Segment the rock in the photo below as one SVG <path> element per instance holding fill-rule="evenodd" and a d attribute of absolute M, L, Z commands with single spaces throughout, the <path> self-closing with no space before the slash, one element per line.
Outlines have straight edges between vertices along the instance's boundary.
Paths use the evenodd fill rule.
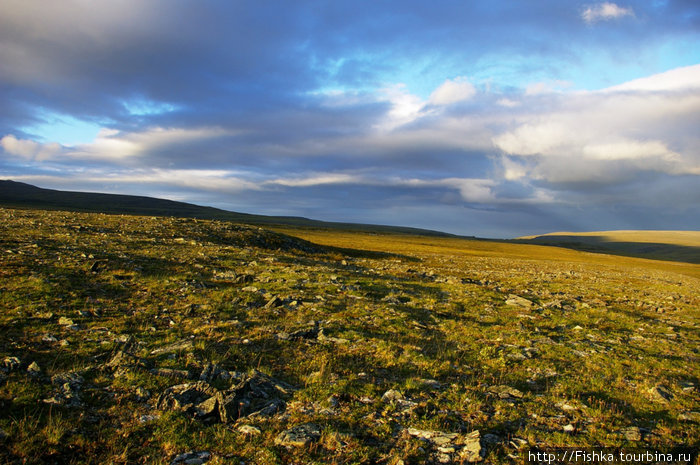
<path fill-rule="evenodd" d="M 505 385 L 498 385 L 489 387 L 488 392 L 496 395 L 502 399 L 518 399 L 522 398 L 524 394 L 519 390 L 515 388 Z"/>
<path fill-rule="evenodd" d="M 200 374 L 199 379 L 210 383 L 218 380 L 227 382 L 229 381 L 233 381 L 237 383 L 241 381 L 245 378 L 246 374 L 238 371 L 229 371 L 216 364 L 208 363 L 203 369 Z"/>
<path fill-rule="evenodd" d="M 404 396 L 398 391 L 393 389 L 390 389 L 384 393 L 381 399 L 384 403 L 390 403 L 402 400 L 404 400 Z"/>
<path fill-rule="evenodd" d="M 183 378 L 185 379 L 190 378 L 190 372 L 186 370 L 173 369 L 169 368 L 155 368 L 150 370 L 151 373 L 157 376 L 167 377 L 172 378 Z"/>
<path fill-rule="evenodd" d="M 60 317 L 58 321 L 58 324 L 62 326 L 70 326 L 74 325 L 74 323 L 72 319 L 65 317 Z"/>
<path fill-rule="evenodd" d="M 8 356 L 3 361 L 2 370 L 6 372 L 14 371 L 15 370 L 19 369 L 21 363 L 20 359 L 16 357 Z"/>
<path fill-rule="evenodd" d="M 563 427 L 564 432 L 571 433 L 575 431 L 575 427 L 571 424 L 568 424 Z"/>
<path fill-rule="evenodd" d="M 687 412 L 682 412 L 678 415 L 678 419 L 682 421 L 687 421 L 691 422 L 700 423 L 700 412 L 694 411 L 685 411 Z"/>
<path fill-rule="evenodd" d="M 203 421 L 229 423 L 243 417 L 250 417 L 255 415 L 270 416 L 285 409 L 286 404 L 282 397 L 290 394 L 293 388 L 260 372 L 254 372 L 232 388 L 223 391 L 219 391 L 204 381 L 173 386 L 165 390 L 159 397 L 156 404 L 159 410 L 175 410 L 182 411 Z"/>
<path fill-rule="evenodd" d="M 662 403 L 666 403 L 674 398 L 673 394 L 666 388 L 662 385 L 656 385 L 648 390 L 648 392 L 651 396 L 654 401 Z"/>
<path fill-rule="evenodd" d="M 458 433 L 448 433 L 437 431 L 426 430 L 422 430 L 414 428 L 408 428 L 408 434 L 415 437 L 427 440 L 434 443 L 438 445 L 444 445 L 450 443 L 458 437 Z"/>
<path fill-rule="evenodd" d="M 37 362 L 35 361 L 29 365 L 27 369 L 27 373 L 31 376 L 36 377 L 41 375 L 41 369 Z"/>
<path fill-rule="evenodd" d="M 302 447 L 318 440 L 321 435 L 321 430 L 319 426 L 313 423 L 307 423 L 295 426 L 279 434 L 275 440 L 275 444 L 286 447 Z"/>
<path fill-rule="evenodd" d="M 216 388 L 211 387 L 208 383 L 200 381 L 195 383 L 188 383 L 172 386 L 166 389 L 158 398 L 156 402 L 156 408 L 160 410 L 178 410 L 193 414 L 196 416 L 202 416 L 201 410 L 199 406 L 214 396 L 217 392 Z"/>
<path fill-rule="evenodd" d="M 482 448 L 481 443 L 480 432 L 476 430 L 465 436 L 463 440 L 463 447 L 459 454 L 460 458 L 465 461 L 471 463 L 480 461 L 483 459 L 484 451 Z"/>
<path fill-rule="evenodd" d="M 193 347 L 193 339 L 186 339 L 152 350 L 150 355 L 158 355 L 177 352 L 190 349 Z"/>
<path fill-rule="evenodd" d="M 58 339 L 54 336 L 50 334 L 47 334 L 42 337 L 42 342 L 52 343 L 54 342 L 58 342 Z"/>
<path fill-rule="evenodd" d="M 450 433 L 438 431 L 426 430 L 422 430 L 414 428 L 409 428 L 405 431 L 411 436 L 418 438 L 437 451 L 436 457 L 438 462 L 443 463 L 472 462 L 480 461 L 483 455 L 481 445 L 480 434 L 478 430 L 466 435 L 462 436 L 457 433 Z"/>
<path fill-rule="evenodd" d="M 272 298 L 268 300 L 264 307 L 265 308 L 274 308 L 282 305 L 283 301 L 277 296 L 273 296 Z"/>
<path fill-rule="evenodd" d="M 115 370 L 128 368 L 131 369 L 143 369 L 147 368 L 147 364 L 145 360 L 138 357 L 128 352 L 122 351 L 118 351 L 105 365 L 106 367 L 111 368 Z"/>
<path fill-rule="evenodd" d="M 638 427 L 633 426 L 624 428 L 619 431 L 620 435 L 629 441 L 638 441 L 642 440 L 642 430 Z"/>
<path fill-rule="evenodd" d="M 199 452 L 189 452 L 180 454 L 173 459 L 170 463 L 170 465 L 200 465 L 206 463 L 211 457 L 211 453 L 207 451 L 201 451 Z"/>
<path fill-rule="evenodd" d="M 248 376 L 236 386 L 224 392 L 221 398 L 221 405 L 223 409 L 221 422 L 234 421 L 242 417 L 249 417 L 255 415 L 269 416 L 283 410 L 286 404 L 283 398 L 293 391 L 292 387 L 263 373 L 255 371 L 252 375 Z"/>
<path fill-rule="evenodd" d="M 527 309 L 531 308 L 533 303 L 529 300 L 514 294 L 510 294 L 504 303 L 511 306 L 515 306 Z"/>
<path fill-rule="evenodd" d="M 237 428 L 237 431 L 243 434 L 250 436 L 256 436 L 260 434 L 261 434 L 261 430 L 258 428 L 254 426 L 248 425 L 242 425 Z"/>

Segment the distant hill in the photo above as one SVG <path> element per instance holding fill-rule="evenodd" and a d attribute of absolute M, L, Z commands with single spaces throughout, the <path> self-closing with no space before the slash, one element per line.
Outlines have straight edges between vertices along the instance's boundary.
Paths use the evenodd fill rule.
<path fill-rule="evenodd" d="M 564 247 L 583 251 L 666 260 L 700 264 L 700 231 L 629 230 L 617 231 L 573 232 L 555 232 L 542 235 L 519 237 L 515 242 Z"/>
<path fill-rule="evenodd" d="M 443 232 L 406 227 L 318 221 L 301 217 L 285 216 L 270 216 L 233 212 L 220 209 L 181 202 L 142 196 L 64 191 L 40 188 L 29 184 L 8 180 L 0 180 L 0 206 L 4 207 L 118 214 L 179 217 L 219 220 L 263 226 L 271 226 L 275 225 L 355 231 L 453 237 L 457 237 Z"/>

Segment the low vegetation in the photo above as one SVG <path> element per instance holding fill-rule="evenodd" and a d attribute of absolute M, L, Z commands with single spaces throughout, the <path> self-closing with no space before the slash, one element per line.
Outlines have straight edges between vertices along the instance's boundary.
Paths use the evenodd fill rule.
<path fill-rule="evenodd" d="M 522 463 L 524 453 L 532 447 L 587 446 L 666 448 L 700 445 L 700 265 L 609 256 L 549 247 L 447 238 L 292 228 L 274 231 L 210 220 L 0 209 L 0 463 L 190 464 L 377 463 L 388 465 L 442 463 Z"/>

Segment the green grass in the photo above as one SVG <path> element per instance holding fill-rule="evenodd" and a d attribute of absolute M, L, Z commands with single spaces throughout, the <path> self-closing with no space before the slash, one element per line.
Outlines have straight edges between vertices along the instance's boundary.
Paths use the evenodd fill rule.
<path fill-rule="evenodd" d="M 169 463 L 178 454 L 196 449 L 212 453 L 211 463 L 397 463 L 434 463 L 436 450 L 406 433 L 408 427 L 464 434 L 477 430 L 493 440 L 482 442 L 487 463 L 514 463 L 523 452 L 514 445 L 523 440 L 526 447 L 630 445 L 619 430 L 636 425 L 646 433 L 639 447 L 699 446 L 700 423 L 683 419 L 700 410 L 700 265 L 595 254 L 554 247 L 448 238 L 288 228 L 270 232 L 220 221 L 0 209 L 0 362 L 9 355 L 22 359 L 21 369 L 7 372 L 0 384 L 0 428 L 8 434 L 0 446 L 1 463 Z M 281 415 L 240 420 L 233 425 L 207 424 L 178 412 L 156 410 L 156 397 L 165 389 L 188 379 L 164 376 L 150 369 L 186 370 L 197 376 L 208 362 L 239 372 L 262 371 L 296 387 Z M 68 371 L 82 375 L 81 408 L 46 403 L 60 389 L 49 380 Z M 321 439 L 307 446 L 287 449 L 274 444 L 278 433 L 306 421 L 321 425 Z M 127 344 L 142 364 L 116 371 L 104 365 Z M 312 321 L 320 321 L 328 340 L 306 339 L 286 340 L 278 336 L 309 328 Z M 522 391 L 521 399 L 501 399 L 489 389 L 503 384 Z M 655 401 L 649 389 L 660 384 L 674 396 L 669 402 Z M 391 388 L 401 392 L 408 404 L 382 402 L 382 395 Z M 184 350 L 153 354 L 154 350 L 189 339 L 193 344 Z M 512 293 L 534 302 L 529 309 L 504 303 Z M 262 433 L 251 438 L 236 430 L 242 423 L 256 426 Z M 32 379 L 25 370 L 35 360 L 44 376 Z M 60 317 L 73 319 L 76 329 L 58 323 Z M 265 306 L 274 295 L 282 301 L 278 306 Z M 216 381 L 214 387 L 227 388 L 226 382 Z M 246 274 L 253 280 L 235 282 Z"/>

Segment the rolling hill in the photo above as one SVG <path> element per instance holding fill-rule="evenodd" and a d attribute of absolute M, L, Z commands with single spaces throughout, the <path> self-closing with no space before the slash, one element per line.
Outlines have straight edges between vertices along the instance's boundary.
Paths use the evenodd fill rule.
<path fill-rule="evenodd" d="M 227 221 L 263 226 L 276 225 L 285 225 L 305 228 L 338 229 L 342 230 L 384 233 L 411 234 L 448 237 L 453 235 L 437 231 L 407 227 L 319 221 L 301 217 L 289 216 L 268 216 L 234 212 L 182 202 L 143 196 L 64 191 L 40 188 L 29 184 L 8 180 L 0 180 L 0 206 L 15 208 L 25 208 L 93 213 L 123 214 L 132 215 L 192 218 Z"/>

